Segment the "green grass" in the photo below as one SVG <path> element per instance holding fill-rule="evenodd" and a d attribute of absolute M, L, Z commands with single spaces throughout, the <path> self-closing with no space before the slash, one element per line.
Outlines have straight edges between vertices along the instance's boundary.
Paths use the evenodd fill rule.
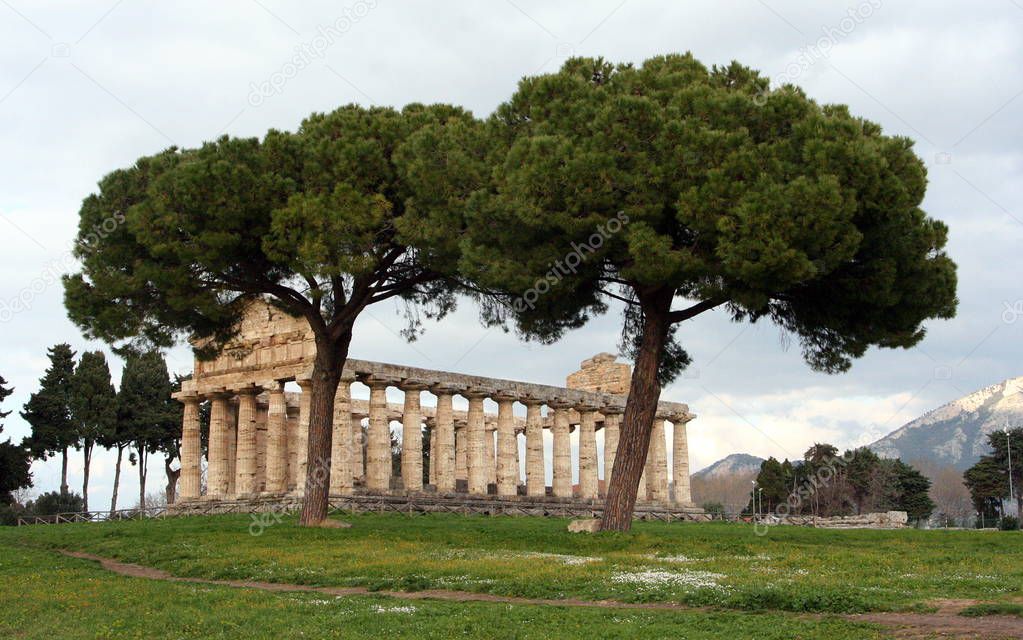
<path fill-rule="evenodd" d="M 970 617 L 980 617 L 994 615 L 1007 615 L 1019 617 L 1023 617 L 1023 604 L 1009 603 L 985 603 L 968 607 L 960 612 L 960 615 Z"/>
<path fill-rule="evenodd" d="M 280 593 L 124 577 L 107 572 L 91 562 L 64 557 L 53 552 L 11 545 L 12 535 L 4 531 L 0 545 L 0 637 L 24 639 L 185 638 L 247 639 L 308 637 L 379 640 L 383 638 L 519 638 L 523 639 L 664 638 L 698 638 L 727 640 L 748 637 L 776 640 L 795 638 L 827 638 L 831 640 L 874 639 L 884 637 L 876 627 L 829 617 L 811 619 L 791 614 L 688 611 L 678 612 L 654 612 L 431 601 L 409 601 L 380 597 L 333 597 L 312 593 Z"/>
<path fill-rule="evenodd" d="M 81 550 L 162 569 L 183 576 L 404 590 L 442 588 L 531 597 L 555 598 L 614 599 L 627 602 L 670 602 L 723 608 L 841 613 L 916 609 L 937 598 L 966 598 L 989 601 L 1005 600 L 1023 595 L 1023 544 L 1018 533 L 955 531 L 834 531 L 789 527 L 772 529 L 767 536 L 756 536 L 751 527 L 732 524 L 637 523 L 630 534 L 568 534 L 565 519 L 494 518 L 435 515 L 415 517 L 371 514 L 344 517 L 355 525 L 348 530 L 300 528 L 292 518 L 253 529 L 251 516 L 192 517 L 158 521 L 25 527 L 0 531 L 0 542 Z"/>

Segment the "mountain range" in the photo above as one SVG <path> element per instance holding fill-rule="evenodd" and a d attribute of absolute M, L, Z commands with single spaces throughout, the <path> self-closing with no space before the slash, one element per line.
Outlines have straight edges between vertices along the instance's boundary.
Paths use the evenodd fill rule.
<path fill-rule="evenodd" d="M 983 454 L 988 453 L 987 434 L 1007 427 L 1013 428 L 1023 425 L 1023 377 L 1017 377 L 987 387 L 941 406 L 912 421 L 868 446 L 882 457 L 897 457 L 907 462 L 923 460 L 952 465 L 961 470 L 969 469 Z"/>
<path fill-rule="evenodd" d="M 899 458 L 908 463 L 926 461 L 941 465 L 951 465 L 962 471 L 976 463 L 980 456 L 988 452 L 987 435 L 993 431 L 1023 426 L 1023 377 L 1016 377 L 984 388 L 941 406 L 911 421 L 868 446 L 882 457 Z M 763 459 L 749 454 L 736 452 L 694 473 L 694 477 L 708 478 L 758 472 Z"/>
<path fill-rule="evenodd" d="M 735 453 L 728 456 L 692 474 L 695 478 L 711 478 L 720 476 L 735 475 L 740 475 L 759 472 L 761 464 L 765 459 L 743 453 Z"/>

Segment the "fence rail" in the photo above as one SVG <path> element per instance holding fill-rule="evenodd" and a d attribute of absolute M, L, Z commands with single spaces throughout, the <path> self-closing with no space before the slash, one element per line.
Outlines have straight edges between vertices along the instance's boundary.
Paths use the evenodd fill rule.
<path fill-rule="evenodd" d="M 17 526 L 44 524 L 57 524 L 91 522 L 100 522 L 130 520 L 138 520 L 156 518 L 163 518 L 173 514 L 166 507 L 162 506 L 143 509 L 127 509 L 110 511 L 71 512 L 48 515 L 23 515 L 17 517 Z"/>

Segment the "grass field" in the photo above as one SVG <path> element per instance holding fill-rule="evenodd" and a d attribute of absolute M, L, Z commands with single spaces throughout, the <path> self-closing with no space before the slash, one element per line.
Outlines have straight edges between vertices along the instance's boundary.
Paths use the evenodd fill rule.
<path fill-rule="evenodd" d="M 565 520 L 526 518 L 491 518 L 438 515 L 413 517 L 370 514 L 344 517 L 355 526 L 346 530 L 312 530 L 296 526 L 293 517 L 255 529 L 250 516 L 169 519 L 160 521 L 25 527 L 0 531 L 0 541 L 83 551 L 167 570 L 175 575 L 403 590 L 442 588 L 531 597 L 613 599 L 629 602 L 671 602 L 732 608 L 844 612 L 910 609 L 936 598 L 964 598 L 998 602 L 1023 595 L 1023 539 L 1015 533 L 956 531 L 833 531 L 786 527 L 773 529 L 763 538 L 744 525 L 638 523 L 630 534 L 567 534 Z"/>
<path fill-rule="evenodd" d="M 67 558 L 56 553 L 11 545 L 7 535 L 0 548 L 0 638 L 36 639 L 209 638 L 225 639 L 338 638 L 377 640 L 385 638 L 549 639 L 642 638 L 697 638 L 728 640 L 753 637 L 768 640 L 826 637 L 830 640 L 876 639 L 886 637 L 877 626 L 850 622 L 832 617 L 816 618 L 773 612 L 752 614 L 727 611 L 654 612 L 433 601 L 409 601 L 380 597 L 331 597 L 302 593 L 279 593 L 123 577 L 107 572 L 90 561 Z"/>

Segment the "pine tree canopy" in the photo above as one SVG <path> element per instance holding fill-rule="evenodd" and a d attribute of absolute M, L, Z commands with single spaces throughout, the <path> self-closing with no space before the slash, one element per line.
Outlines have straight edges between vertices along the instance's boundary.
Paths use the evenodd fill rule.
<path fill-rule="evenodd" d="M 793 85 L 770 90 L 766 79 L 740 64 L 708 68 L 688 54 L 654 57 L 637 66 L 584 58 L 568 60 L 559 72 L 526 78 L 489 121 L 493 184 L 470 197 L 462 267 L 484 286 L 508 293 L 509 305 L 487 309 L 491 322 L 511 317 L 525 335 L 549 341 L 606 309 L 612 299 L 626 302 L 623 344 L 627 352 L 638 348 L 641 315 L 661 314 L 672 324 L 722 305 L 735 321 L 768 318 L 798 338 L 806 361 L 816 370 L 842 372 L 871 346 L 910 347 L 922 339 L 924 319 L 952 317 L 956 306 L 955 266 L 944 252 L 947 228 L 921 211 L 927 172 L 907 138 L 883 135 L 878 125 L 854 116 L 842 105 L 819 105 Z M 662 380 L 669 379 L 689 362 L 670 329 L 661 362 Z"/>

